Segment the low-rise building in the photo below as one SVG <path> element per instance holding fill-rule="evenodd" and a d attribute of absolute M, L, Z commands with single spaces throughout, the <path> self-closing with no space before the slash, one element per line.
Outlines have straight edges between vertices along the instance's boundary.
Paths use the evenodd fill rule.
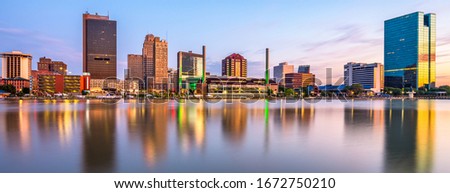
<path fill-rule="evenodd" d="M 285 75 L 285 86 L 286 88 L 297 89 L 304 88 L 315 84 L 315 75 L 311 73 L 289 73 Z"/>
<path fill-rule="evenodd" d="M 28 79 L 20 78 L 22 77 L 17 77 L 15 78 L 6 78 L 0 79 L 0 85 L 13 85 L 16 89 L 17 92 L 19 92 L 24 88 L 29 88 L 30 86 L 30 81 Z"/>
<path fill-rule="evenodd" d="M 217 95 L 228 96 L 232 95 L 237 96 L 243 95 L 241 96 L 251 95 L 255 96 L 255 94 L 259 96 L 266 96 L 268 92 L 267 93 L 267 88 L 274 89 L 274 85 L 276 85 L 275 81 L 270 80 L 268 85 L 265 84 L 266 80 L 263 78 L 250 78 L 240 77 L 218 76 L 211 76 L 206 78 L 207 87 L 207 91 L 208 95 Z"/>

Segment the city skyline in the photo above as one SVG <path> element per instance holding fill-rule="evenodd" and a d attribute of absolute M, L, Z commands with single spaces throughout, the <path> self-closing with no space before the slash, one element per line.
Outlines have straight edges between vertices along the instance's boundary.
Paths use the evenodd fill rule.
<path fill-rule="evenodd" d="M 254 1 L 242 2 L 233 14 L 224 12 L 225 8 L 234 6 L 234 2 L 224 2 L 216 3 L 197 1 L 201 3 L 171 1 L 167 2 L 154 2 L 150 5 L 161 8 L 151 13 L 144 12 L 149 3 L 140 2 L 132 4 L 113 2 L 104 6 L 103 1 L 87 2 L 71 4 L 51 1 L 38 2 L 50 9 L 56 9 L 52 14 L 61 14 L 55 17 L 46 13 L 40 14 L 42 10 L 24 11 L 30 14 L 18 14 L 0 7 L 0 37 L 2 41 L 0 48 L 2 52 L 17 50 L 34 55 L 33 69 L 36 69 L 37 58 L 44 56 L 66 62 L 69 70 L 74 74 L 82 74 L 81 14 L 87 11 L 93 14 L 97 12 L 101 15 L 109 15 L 111 19 L 117 21 L 118 41 L 117 57 L 118 61 L 117 72 L 119 78 L 123 78 L 123 71 L 127 65 L 127 54 L 139 53 L 143 35 L 152 33 L 169 41 L 169 68 L 176 68 L 176 53 L 181 50 L 191 50 L 198 53 L 202 44 L 208 46 L 207 70 L 214 74 L 220 74 L 222 59 L 233 52 L 239 53 L 248 59 L 248 77 L 264 77 L 264 49 L 268 46 L 271 50 L 270 68 L 285 60 L 295 66 L 307 64 L 311 65 L 311 70 L 320 80 L 325 77 L 326 68 L 333 68 L 333 77 L 343 77 L 342 65 L 349 62 L 383 62 L 383 21 L 417 11 L 429 12 L 438 14 L 437 29 L 437 85 L 450 84 L 450 25 L 446 25 L 450 17 L 449 2 L 441 1 L 432 2 L 386 1 L 371 1 L 367 2 L 345 1 L 341 3 L 331 2 L 326 5 L 309 1 L 282 3 L 270 2 L 258 3 Z M 176 12 L 187 5 L 210 17 L 205 17 L 200 14 L 182 13 Z M 360 14 L 349 18 L 347 14 L 342 12 L 349 4 L 357 10 L 349 15 Z M 338 13 L 343 17 L 332 23 L 329 18 Z M 34 2 L 23 5 L 25 10 L 32 10 Z M 235 24 L 230 30 L 225 30 L 230 24 Z M 13 6 L 17 2 L 4 2 Z M 180 13 L 185 19 L 179 21 Z M 302 16 L 310 14 L 312 19 Z M 239 12 L 246 9 L 246 15 Z M 376 10 L 383 9 L 383 14 Z M 125 11 L 131 9 L 136 11 L 131 12 Z M 228 41 L 233 38 L 237 41 Z M 197 22 L 199 18 L 203 22 Z M 56 26 L 60 30 L 54 30 Z"/>

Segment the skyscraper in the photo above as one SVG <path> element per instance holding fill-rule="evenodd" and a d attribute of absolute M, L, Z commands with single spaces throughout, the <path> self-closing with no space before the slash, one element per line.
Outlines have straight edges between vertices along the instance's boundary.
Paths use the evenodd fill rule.
<path fill-rule="evenodd" d="M 234 53 L 222 60 L 222 75 L 225 76 L 245 77 L 247 77 L 247 61 L 244 57 L 239 54 Z"/>
<path fill-rule="evenodd" d="M 143 73 L 144 79 L 147 84 L 147 86 L 153 88 L 157 90 L 165 89 L 165 85 L 168 79 L 168 42 L 159 38 L 161 37 L 156 37 L 152 34 L 148 34 L 145 38 L 142 51 L 143 63 Z"/>
<path fill-rule="evenodd" d="M 11 51 L 13 52 L 5 53 L 1 53 L 0 56 L 2 62 L 1 63 L 1 69 L 2 67 L 1 74 L 1 78 L 21 78 L 29 80 L 31 75 L 32 56 L 28 54 L 23 54 L 22 52 L 18 51 Z"/>
<path fill-rule="evenodd" d="M 402 16 L 385 21 L 384 42 L 385 74 L 386 87 L 409 88 L 422 88 L 420 87 L 430 88 L 435 87 L 436 79 L 436 15 L 432 13 L 428 14 L 421 12 L 417 12 Z"/>
<path fill-rule="evenodd" d="M 101 16 L 97 14 L 93 15 L 86 13 L 83 16 L 83 72 L 88 72 L 91 74 L 91 78 L 95 79 L 116 78 L 117 74 L 117 55 L 116 42 L 117 38 L 116 33 L 116 21 L 109 20 L 109 16 Z"/>
<path fill-rule="evenodd" d="M 367 63 L 355 63 L 351 62 L 344 65 L 344 69 L 345 85 L 350 86 L 354 84 L 361 84 L 365 89 L 369 89 L 375 92 L 380 92 L 384 87 L 384 66 L 379 63 L 365 64 Z"/>
<path fill-rule="evenodd" d="M 285 75 L 288 73 L 294 73 L 294 65 L 290 65 L 286 62 L 282 62 L 284 63 L 280 63 L 278 66 L 274 66 L 273 76 L 274 76 L 276 82 L 283 85 L 285 84 Z"/>

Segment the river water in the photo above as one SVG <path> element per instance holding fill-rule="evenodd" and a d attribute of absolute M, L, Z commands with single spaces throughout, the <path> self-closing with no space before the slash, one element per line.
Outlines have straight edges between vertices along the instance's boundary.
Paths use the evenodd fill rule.
<path fill-rule="evenodd" d="M 308 101 L 289 102 L 260 100 L 252 103 L 232 102 L 198 103 L 170 101 L 166 103 L 142 103 L 120 101 L 116 104 L 105 104 L 98 101 L 18 101 L 14 102 L 0 101 L 0 172 L 450 172 L 450 100 L 357 100 L 344 102 L 338 101 L 322 101 L 315 103 Z"/>

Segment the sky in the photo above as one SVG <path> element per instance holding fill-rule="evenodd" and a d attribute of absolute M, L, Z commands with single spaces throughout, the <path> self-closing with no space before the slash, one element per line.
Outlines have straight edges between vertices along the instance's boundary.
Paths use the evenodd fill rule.
<path fill-rule="evenodd" d="M 82 14 L 86 12 L 110 16 L 110 19 L 117 21 L 117 44 L 118 76 L 123 78 L 123 72 L 127 65 L 127 54 L 140 54 L 145 35 L 151 33 L 169 41 L 169 67 L 176 68 L 176 52 L 181 51 L 191 51 L 201 53 L 201 45 L 207 45 L 207 70 L 213 74 L 221 74 L 221 60 L 232 53 L 239 53 L 248 59 L 248 77 L 264 77 L 264 49 L 270 48 L 270 65 L 275 66 L 282 62 L 288 62 L 294 65 L 311 65 L 311 71 L 320 79 L 324 80 L 327 68 L 332 68 L 335 81 L 343 75 L 343 65 L 348 62 L 383 63 L 383 30 L 384 20 L 418 11 L 437 13 L 437 85 L 450 84 L 450 1 L 446 0 L 282 0 L 144 0 L 39 0 L 3 0 L 0 9 L 0 52 L 8 52 L 16 50 L 33 55 L 33 69 L 37 69 L 37 61 L 44 56 L 65 62 L 71 74 L 82 74 Z"/>

